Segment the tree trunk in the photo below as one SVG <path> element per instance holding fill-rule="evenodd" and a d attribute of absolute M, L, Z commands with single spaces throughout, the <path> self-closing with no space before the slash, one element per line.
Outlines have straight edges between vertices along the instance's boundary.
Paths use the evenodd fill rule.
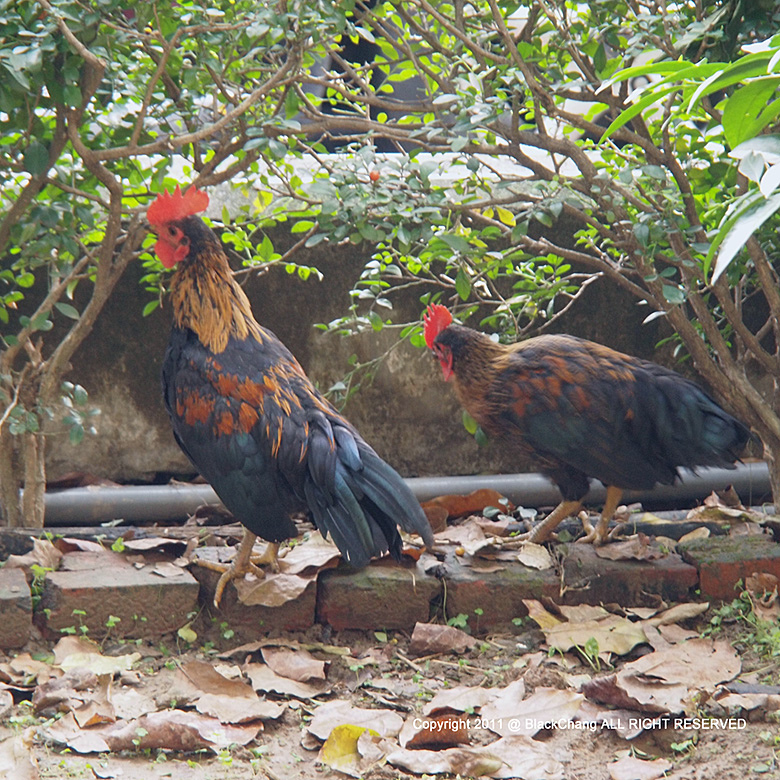
<path fill-rule="evenodd" d="M 45 440 L 43 436 L 35 433 L 28 433 L 23 435 L 22 442 L 24 461 L 24 490 L 22 500 L 21 526 L 34 528 L 43 528 L 44 524 L 46 477 L 45 472 Z"/>
<path fill-rule="evenodd" d="M 9 433 L 5 425 L 0 430 L 0 513 L 4 525 L 15 527 L 21 525 L 22 516 L 20 494 L 22 482 L 18 467 L 17 438 Z"/>

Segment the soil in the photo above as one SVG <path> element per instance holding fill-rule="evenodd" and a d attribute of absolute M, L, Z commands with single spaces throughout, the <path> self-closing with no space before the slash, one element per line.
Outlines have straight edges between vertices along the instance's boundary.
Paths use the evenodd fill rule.
<path fill-rule="evenodd" d="M 538 688 L 572 688 L 566 675 L 587 673 L 594 677 L 610 672 L 607 668 L 595 673 L 587 663 L 570 655 L 548 657 L 541 631 L 524 625 L 517 634 L 482 637 L 476 647 L 462 654 L 445 653 L 416 660 L 409 653 L 409 637 L 399 633 L 386 636 L 351 632 L 331 633 L 321 627 L 284 639 L 350 648 L 350 657 L 313 651 L 314 655 L 330 661 L 328 680 L 333 690 L 321 700 L 343 699 L 363 708 L 392 708 L 403 717 L 420 709 L 439 690 L 457 685 L 502 688 L 522 676 L 526 686 L 526 696 Z M 667 758 L 673 765 L 666 777 L 690 780 L 743 780 L 747 777 L 780 777 L 776 751 L 780 738 L 780 729 L 771 711 L 746 713 L 746 724 L 734 730 L 692 730 L 654 727 L 629 742 L 608 728 L 595 731 L 560 729 L 539 733 L 533 738 L 546 743 L 564 767 L 565 780 L 610 780 L 615 759 L 631 754 L 639 758 Z M 344 777 L 318 761 L 319 743 L 305 728 L 318 703 L 268 696 L 288 703 L 281 719 L 266 722 L 264 731 L 249 746 L 222 751 L 218 756 L 206 751 L 187 755 L 165 752 L 78 755 L 35 737 L 33 747 L 41 778 L 120 778 L 126 780 L 161 778 L 208 780 L 264 778 L 271 780 L 307 780 L 313 777 Z M 159 700 L 168 686 L 175 666 L 196 659 L 217 663 L 217 654 L 231 649 L 231 643 L 222 639 L 197 651 L 178 652 L 176 636 L 153 645 L 107 643 L 102 650 L 107 656 L 140 651 L 138 690 Z M 724 626 L 718 637 L 727 638 L 741 652 L 743 679 L 775 686 L 780 680 L 780 661 L 758 655 L 738 624 Z M 21 695 L 0 721 L 0 738 L 4 739 L 46 721 L 32 715 L 28 696 Z M 364 776 L 368 780 L 393 780 L 416 777 L 388 765 L 372 767 Z M 497 739 L 492 733 L 475 730 L 470 733 L 472 745 L 485 744 Z M 36 655 L 50 653 L 51 646 L 41 642 L 24 649 Z M 641 647 L 623 658 L 613 659 L 616 668 L 644 652 Z M 709 612 L 693 626 L 699 630 L 709 625 Z M 245 656 L 219 662 L 241 664 Z"/>

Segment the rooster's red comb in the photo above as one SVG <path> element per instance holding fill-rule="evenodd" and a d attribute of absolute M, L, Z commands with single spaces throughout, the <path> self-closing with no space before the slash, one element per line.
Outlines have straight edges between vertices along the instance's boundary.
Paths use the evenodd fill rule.
<path fill-rule="evenodd" d="M 427 346 L 431 348 L 436 337 L 452 323 L 453 319 L 451 314 L 445 306 L 438 304 L 430 304 L 423 318 L 424 326 L 424 336 Z"/>
<path fill-rule="evenodd" d="M 153 225 L 162 225 L 203 211 L 208 207 L 209 199 L 206 193 L 192 186 L 183 195 L 178 184 L 173 194 L 166 191 L 161 192 L 147 210 L 147 219 Z"/>

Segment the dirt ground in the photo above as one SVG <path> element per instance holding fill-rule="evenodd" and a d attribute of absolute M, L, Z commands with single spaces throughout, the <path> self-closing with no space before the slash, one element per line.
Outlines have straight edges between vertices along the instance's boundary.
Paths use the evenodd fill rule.
<path fill-rule="evenodd" d="M 340 700 L 361 708 L 392 710 L 405 719 L 420 713 L 424 704 L 441 691 L 458 686 L 502 689 L 523 678 L 526 697 L 538 690 L 574 690 L 583 679 L 607 676 L 614 670 L 573 653 L 548 653 L 544 633 L 527 620 L 516 633 L 480 638 L 474 647 L 462 653 L 442 652 L 419 658 L 410 653 L 410 637 L 400 632 L 391 634 L 331 633 L 321 627 L 281 640 L 294 646 L 313 648 L 310 655 L 327 661 L 328 693 L 312 698 L 267 694 L 267 698 L 286 705 L 280 718 L 267 720 L 257 738 L 242 747 L 181 753 L 159 749 L 79 754 L 46 738 L 47 728 L 62 715 L 53 712 L 33 713 L 30 701 L 36 685 L 14 689 L 14 704 L 4 712 L 0 725 L 0 739 L 27 734 L 42 778 L 119 778 L 126 780 L 158 778 L 303 780 L 314 777 L 344 777 L 318 760 L 321 742 L 308 732 L 308 724 L 322 702 Z M 630 780 L 641 776 L 620 768 L 615 760 L 628 756 L 646 759 L 647 777 L 725 780 L 742 780 L 746 777 L 780 777 L 776 751 L 780 741 L 780 730 L 771 704 L 740 713 L 734 728 L 675 728 L 672 719 L 627 740 L 612 728 L 557 728 L 539 731 L 533 738 L 546 746 L 562 766 L 565 780 Z M 231 642 L 221 637 L 195 651 L 180 652 L 176 635 L 155 644 L 106 644 L 100 649 L 107 657 L 139 652 L 140 658 L 134 665 L 133 689 L 161 706 L 176 706 L 167 697 L 177 671 L 193 660 L 239 667 L 257 652 L 251 648 L 231 655 Z M 737 649 L 742 668 L 738 678 L 754 685 L 775 686 L 780 680 L 780 665 L 776 657 L 763 656 L 739 623 L 725 624 L 717 636 Z M 380 762 L 361 774 L 368 780 L 390 780 L 420 776 Z M 487 729 L 469 728 L 468 740 L 473 747 L 497 739 Z M 50 662 L 52 647 L 40 641 L 25 649 L 35 658 Z M 611 656 L 616 669 L 650 651 L 646 644 L 621 657 Z M 714 614 L 711 610 L 687 625 L 685 630 L 706 631 Z M 667 774 L 653 773 L 649 760 L 668 759 Z M 23 780 L 36 775 L 22 772 L 2 775 Z M 432 771 L 425 776 L 455 777 L 450 773 Z"/>

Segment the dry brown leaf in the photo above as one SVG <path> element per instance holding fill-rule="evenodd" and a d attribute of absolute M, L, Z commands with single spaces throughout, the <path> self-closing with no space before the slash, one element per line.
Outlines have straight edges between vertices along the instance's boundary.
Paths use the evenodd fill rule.
<path fill-rule="evenodd" d="M 664 776 L 673 767 L 673 763 L 662 757 L 652 761 L 641 760 L 633 756 L 627 756 L 613 763 L 609 764 L 610 780 L 655 780 Z"/>
<path fill-rule="evenodd" d="M 574 691 L 540 687 L 536 689 L 533 695 L 521 701 L 513 701 L 511 697 L 501 696 L 482 709 L 481 718 L 487 720 L 489 729 L 502 736 L 523 735 L 531 736 L 544 729 L 553 728 L 555 724 L 566 724 L 574 719 L 585 697 L 581 694 Z"/>
<path fill-rule="evenodd" d="M 397 712 L 387 709 L 370 709 L 355 707 L 345 700 L 335 700 L 318 706 L 311 721 L 308 725 L 308 731 L 321 740 L 326 740 L 337 726 L 347 725 L 358 726 L 369 728 L 382 737 L 397 737 L 403 725 L 403 720 Z"/>
<path fill-rule="evenodd" d="M 172 562 L 160 562 L 155 564 L 152 573 L 165 578 L 170 578 L 179 577 L 184 575 L 184 570 L 179 566 Z"/>
<path fill-rule="evenodd" d="M 249 678 L 255 690 L 292 696 L 301 699 L 310 699 L 329 691 L 329 685 L 323 682 L 315 683 L 302 683 L 276 674 L 271 668 L 264 664 L 250 663 L 245 666 L 244 671 Z"/>
<path fill-rule="evenodd" d="M 508 537 L 510 534 L 510 528 L 516 527 L 517 523 L 513 518 L 501 516 L 501 518 L 497 517 L 492 519 L 476 517 L 475 523 L 482 529 L 486 536 Z"/>
<path fill-rule="evenodd" d="M 522 778 L 526 780 L 563 780 L 563 766 L 551 753 L 547 746 L 522 735 L 504 738 L 485 746 L 470 748 L 455 748 L 439 751 L 399 749 L 389 754 L 386 759 L 388 763 L 416 774 L 451 774 L 469 777 L 489 776 L 495 778 Z"/>
<path fill-rule="evenodd" d="M 676 543 L 683 544 L 694 541 L 709 538 L 711 534 L 710 529 L 705 526 L 701 526 L 683 535 Z"/>
<path fill-rule="evenodd" d="M 83 729 L 79 728 L 71 713 L 47 727 L 43 732 L 47 737 L 80 753 L 84 753 L 144 749 L 161 749 L 185 752 L 207 749 L 217 752 L 233 744 L 244 745 L 253 740 L 262 728 L 261 724 L 243 725 L 226 725 L 213 718 L 197 713 L 173 709 L 150 713 L 137 719 L 118 721 L 114 724 Z"/>
<path fill-rule="evenodd" d="M 186 547 L 186 541 L 181 539 L 176 539 L 161 537 L 144 537 L 146 538 L 124 540 L 124 548 L 138 552 L 144 552 L 154 550 L 165 550 L 175 554 L 180 554 Z"/>
<path fill-rule="evenodd" d="M 62 676 L 62 671 L 45 662 L 33 659 L 29 653 L 21 653 L 6 663 L 0 664 L 0 673 L 7 682 L 11 682 L 28 685 L 36 683 L 41 684 L 52 678 Z"/>
<path fill-rule="evenodd" d="M 338 548 L 329 540 L 324 539 L 318 530 L 311 533 L 305 541 L 292 547 L 286 555 L 279 560 L 279 567 L 281 572 L 288 575 L 301 574 L 309 569 L 311 573 L 337 565 L 340 555 Z"/>
<path fill-rule="evenodd" d="M 443 507 L 447 512 L 449 517 L 458 517 L 480 513 L 488 506 L 504 508 L 510 513 L 516 507 L 497 491 L 490 489 L 479 489 L 467 495 L 445 495 L 437 497 L 423 503 L 423 510 L 427 507 Z"/>
<path fill-rule="evenodd" d="M 196 710 L 201 713 L 217 719 L 224 723 L 239 724 L 259 720 L 271 720 L 279 718 L 286 708 L 282 705 L 261 699 L 255 695 L 254 698 L 238 697 L 227 695 L 208 693 L 201 696 L 196 703 Z"/>
<path fill-rule="evenodd" d="M 451 710 L 457 712 L 463 712 L 476 710 L 483 706 L 495 696 L 495 689 L 478 687 L 456 686 L 438 692 L 431 701 L 424 705 L 422 711 L 424 715 L 431 715 L 441 710 Z"/>
<path fill-rule="evenodd" d="M 278 607 L 298 598 L 310 587 L 313 587 L 316 580 L 316 574 L 305 577 L 299 575 L 277 573 L 279 574 L 267 574 L 262 580 L 246 578 L 234 581 L 239 600 L 247 606 L 257 605 L 271 607 Z"/>
<path fill-rule="evenodd" d="M 706 612 L 709 607 L 709 601 L 702 603 L 690 603 L 678 604 L 647 620 L 646 622 L 655 626 L 663 626 L 677 623 L 684 620 L 694 618 Z"/>
<path fill-rule="evenodd" d="M 521 678 L 514 681 L 504 688 L 493 688 L 487 689 L 491 695 L 488 701 L 482 707 L 480 713 L 483 718 L 488 719 L 511 717 L 518 711 L 525 696 L 525 681 Z"/>
<path fill-rule="evenodd" d="M 399 735 L 399 741 L 402 747 L 421 748 L 441 748 L 452 747 L 469 743 L 469 716 L 462 713 L 444 712 L 427 717 L 414 716 L 407 718 Z"/>
<path fill-rule="evenodd" d="M 63 553 L 49 541 L 45 539 L 33 538 L 33 549 L 24 555 L 10 555 L 4 564 L 4 568 L 22 568 L 30 576 L 30 567 L 34 564 L 50 570 L 56 570 L 59 566 Z"/>
<path fill-rule="evenodd" d="M 543 631 L 559 625 L 562 621 L 550 613 L 539 601 L 531 599 L 522 599 L 522 601 L 528 611 L 528 616 L 536 622 Z"/>
<path fill-rule="evenodd" d="M 561 614 L 570 622 L 582 622 L 594 620 L 599 620 L 606 617 L 611 614 L 607 610 L 600 606 L 584 604 L 575 606 L 560 605 L 558 608 Z"/>
<path fill-rule="evenodd" d="M 596 548 L 596 555 L 601 558 L 613 560 L 653 560 L 663 558 L 667 555 L 654 539 L 642 533 L 638 533 L 624 540 Z"/>
<path fill-rule="evenodd" d="M 435 539 L 439 542 L 448 542 L 463 546 L 463 547 L 485 545 L 490 543 L 481 527 L 473 521 L 469 520 L 459 525 L 449 527 L 443 531 L 435 534 Z"/>
<path fill-rule="evenodd" d="M 178 667 L 176 678 L 180 676 L 195 689 L 197 697 L 207 694 L 253 699 L 257 697 L 252 687 L 242 680 L 229 679 L 221 674 L 210 663 L 199 661 L 191 661 Z"/>
<path fill-rule="evenodd" d="M 99 678 L 97 686 L 90 692 L 88 697 L 82 705 L 72 709 L 75 720 L 81 728 L 98 725 L 104 723 L 112 723 L 117 720 L 114 708 L 110 698 L 111 676 L 107 674 Z"/>
<path fill-rule="evenodd" d="M 33 727 L 26 730 L 21 734 L 7 738 L 0 743 L 0 777 L 9 780 L 38 780 L 39 776 L 38 765 L 32 749 L 36 729 Z"/>
<path fill-rule="evenodd" d="M 530 542 L 526 542 L 517 555 L 517 560 L 526 567 L 542 570 L 550 569 L 555 565 L 552 557 L 546 547 Z"/>
<path fill-rule="evenodd" d="M 410 655 L 421 656 L 452 652 L 464 652 L 476 645 L 476 640 L 464 632 L 451 626 L 446 626 L 417 622 L 414 628 L 409 647 Z"/>
<path fill-rule="evenodd" d="M 264 647 L 262 651 L 263 658 L 268 666 L 279 675 L 301 682 L 308 682 L 316 680 L 322 681 L 326 680 L 326 662 L 316 659 L 307 650 L 293 650 L 288 648 L 272 647 Z"/>
<path fill-rule="evenodd" d="M 97 675 L 112 674 L 129 670 L 141 657 L 140 653 L 135 653 L 118 656 L 106 656 L 101 653 L 98 645 L 85 637 L 66 636 L 59 640 L 54 648 L 55 664 L 66 672 L 79 668 L 87 669 Z"/>
<path fill-rule="evenodd" d="M 780 614 L 780 603 L 778 603 L 778 578 L 770 573 L 762 572 L 748 576 L 745 581 L 745 586 L 752 599 L 754 611 L 757 617 L 768 622 L 775 621 Z"/>
<path fill-rule="evenodd" d="M 738 653 L 727 641 L 702 638 L 687 641 L 663 651 L 655 651 L 625 665 L 617 677 L 624 673 L 642 676 L 647 679 L 655 679 L 670 683 L 684 683 L 699 690 L 714 691 L 718 684 L 731 680 L 739 674 L 741 663 Z"/>
<path fill-rule="evenodd" d="M 124 687 L 112 692 L 111 699 L 117 719 L 124 719 L 128 720 L 140 717 L 158 709 L 157 705 L 153 699 L 141 692 L 129 687 Z"/>
<path fill-rule="evenodd" d="M 39 713 L 47 710 L 56 711 L 63 711 L 79 705 L 89 696 L 86 692 L 98 685 L 98 677 L 87 669 L 78 668 L 58 678 L 53 678 L 37 686 L 34 691 L 32 701 L 35 712 Z"/>
<path fill-rule="evenodd" d="M 550 646 L 565 652 L 575 647 L 584 647 L 589 640 L 596 639 L 600 653 L 611 652 L 623 655 L 627 653 L 637 645 L 645 642 L 646 638 L 641 623 L 635 623 L 625 618 L 614 615 L 609 615 L 603 619 L 561 623 L 547 629 L 543 629 L 547 641 Z"/>

